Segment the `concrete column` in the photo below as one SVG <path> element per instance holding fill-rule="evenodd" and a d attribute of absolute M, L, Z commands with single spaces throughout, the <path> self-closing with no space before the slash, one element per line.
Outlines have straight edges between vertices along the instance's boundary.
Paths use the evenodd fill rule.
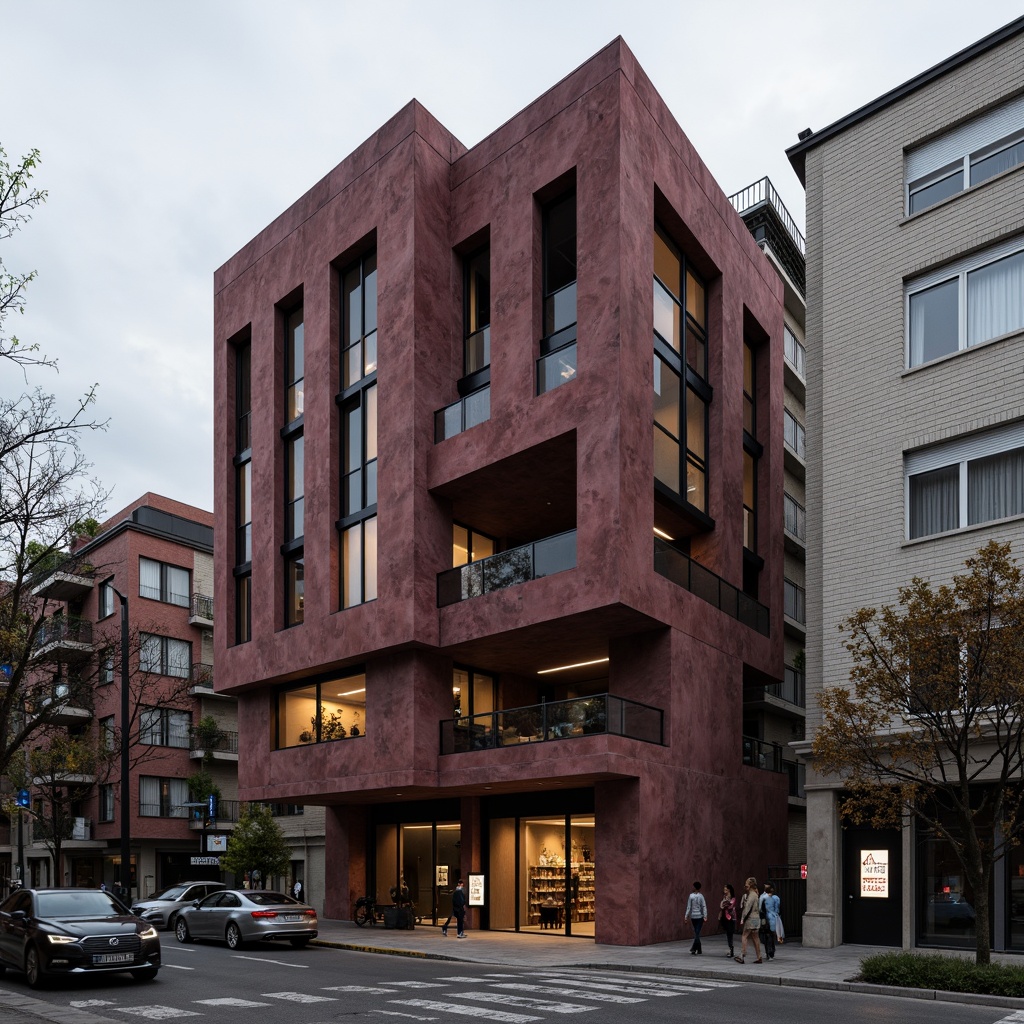
<path fill-rule="evenodd" d="M 807 909 L 802 922 L 802 943 L 805 947 L 820 948 L 832 948 L 841 943 L 842 847 L 837 808 L 837 791 L 832 789 L 807 789 Z"/>

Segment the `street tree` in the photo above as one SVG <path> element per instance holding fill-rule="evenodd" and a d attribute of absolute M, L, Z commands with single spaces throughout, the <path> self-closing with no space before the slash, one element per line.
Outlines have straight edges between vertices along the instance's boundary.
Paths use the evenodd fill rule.
<path fill-rule="evenodd" d="M 960 863 L 974 905 L 977 963 L 990 962 L 990 884 L 994 865 L 1021 841 L 1024 825 L 1024 581 L 1009 544 L 992 541 L 965 561 L 965 571 L 939 587 L 918 576 L 898 591 L 897 605 L 857 610 L 842 626 L 852 663 L 849 686 L 824 687 L 820 700 L 822 720 L 811 749 L 817 771 L 841 778 L 845 793 L 839 812 L 848 820 L 880 828 L 897 827 L 914 818 L 922 831 L 946 841 Z"/>
<path fill-rule="evenodd" d="M 236 826 L 228 841 L 227 849 L 221 860 L 222 869 L 233 872 L 239 878 L 257 871 L 262 885 L 267 886 L 273 877 L 286 875 L 290 866 L 290 850 L 280 827 L 274 819 L 269 807 L 254 802 L 243 806 Z"/>
<path fill-rule="evenodd" d="M 7 329 L 10 316 L 24 311 L 25 291 L 36 272 L 11 272 L 0 259 L 0 366 L 16 368 L 25 384 L 22 391 L 7 387 L 0 396 L 0 775 L 6 774 L 13 757 L 19 757 L 31 737 L 59 717 L 60 701 L 53 699 L 66 675 L 65 667 L 46 651 L 54 628 L 74 629 L 71 623 L 50 621 L 54 606 L 36 592 L 45 575 L 64 565 L 73 573 L 79 567 L 72 555 L 72 544 L 85 527 L 102 517 L 108 494 L 90 475 L 90 467 L 81 444 L 85 435 L 106 425 L 89 417 L 97 394 L 95 384 L 67 410 L 44 388 L 30 385 L 28 370 L 55 369 L 57 363 L 40 352 L 37 345 L 23 343 Z M 46 198 L 46 192 L 35 188 L 31 180 L 40 160 L 36 149 L 12 164 L 0 147 L 0 242 L 8 240 L 30 220 L 33 212 Z M 11 382 L 13 375 L 5 371 L 4 380 Z"/>

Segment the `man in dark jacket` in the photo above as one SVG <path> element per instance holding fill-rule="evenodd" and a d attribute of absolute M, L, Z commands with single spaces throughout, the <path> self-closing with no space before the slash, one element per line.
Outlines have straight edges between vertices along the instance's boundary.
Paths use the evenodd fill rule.
<path fill-rule="evenodd" d="M 460 879 L 452 895 L 452 913 L 442 927 L 442 934 L 446 936 L 451 916 L 455 917 L 457 925 L 457 938 L 465 938 L 465 928 L 466 898 L 463 883 Z"/>

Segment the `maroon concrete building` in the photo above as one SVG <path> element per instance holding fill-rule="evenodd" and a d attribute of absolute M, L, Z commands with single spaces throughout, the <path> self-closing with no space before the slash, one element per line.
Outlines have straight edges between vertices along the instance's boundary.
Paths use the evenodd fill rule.
<path fill-rule="evenodd" d="M 639 944 L 679 938 L 688 884 L 701 877 L 709 894 L 786 858 L 787 781 L 760 746 L 742 738 L 743 688 L 782 679 L 782 284 L 624 43 L 619 39 L 470 150 L 412 101 L 215 274 L 217 690 L 238 696 L 241 797 L 326 806 L 326 915 L 348 918 L 355 897 L 407 887 L 424 921 L 446 917 L 455 876 L 478 875 L 471 926 L 590 935 L 605 943 Z"/>

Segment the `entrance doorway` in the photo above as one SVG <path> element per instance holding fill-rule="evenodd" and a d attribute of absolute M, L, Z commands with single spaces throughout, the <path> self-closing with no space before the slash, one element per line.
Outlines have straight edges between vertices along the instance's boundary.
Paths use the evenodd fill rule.
<path fill-rule="evenodd" d="M 451 907 L 451 895 L 460 876 L 461 826 L 457 821 L 422 822 L 378 824 L 376 831 L 376 892 L 379 903 L 412 902 L 415 918 L 421 923 L 435 924 L 447 917 Z"/>
<path fill-rule="evenodd" d="M 902 853 L 901 832 L 897 829 L 880 830 L 865 826 L 850 826 L 843 829 L 843 942 L 850 944 L 897 946 L 902 945 Z"/>

